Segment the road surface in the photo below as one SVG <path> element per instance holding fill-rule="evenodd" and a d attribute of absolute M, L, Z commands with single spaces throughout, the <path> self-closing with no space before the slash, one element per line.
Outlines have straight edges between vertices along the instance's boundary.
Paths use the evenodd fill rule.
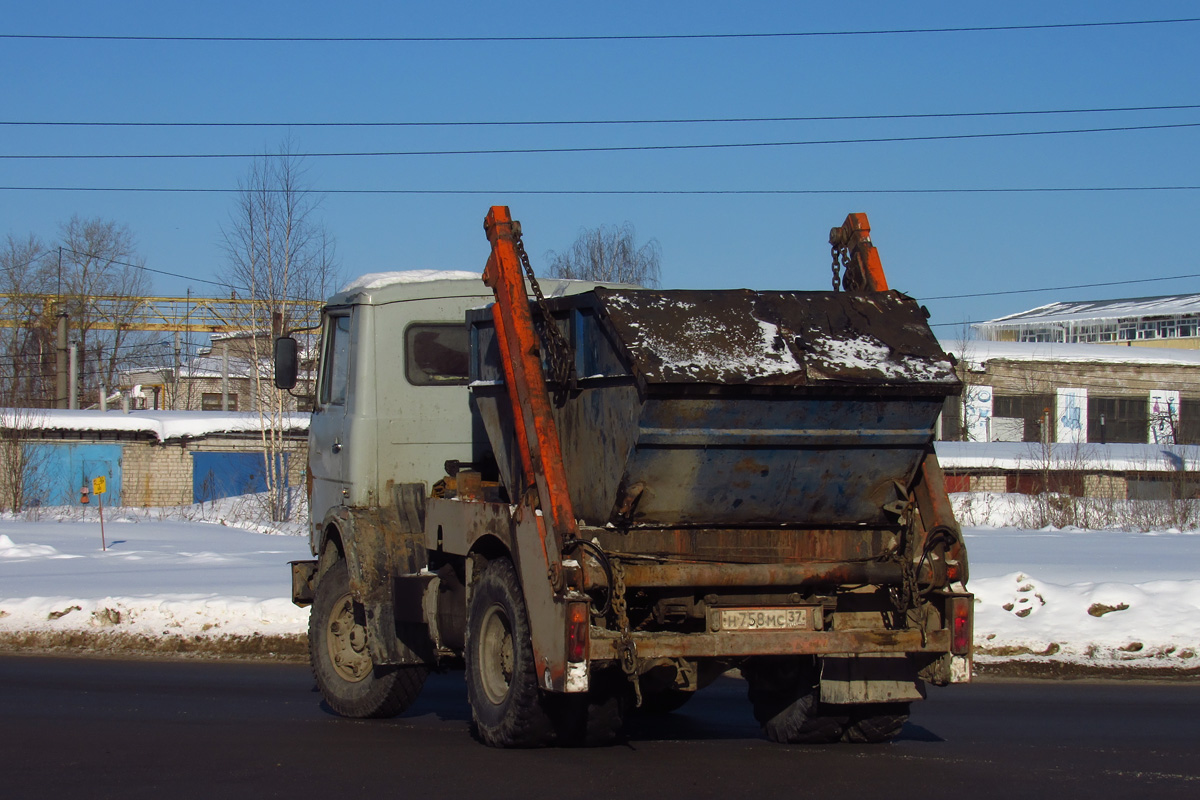
<path fill-rule="evenodd" d="M 469 712 L 461 672 L 432 677 L 418 703 L 401 717 L 379 722 L 340 719 L 324 709 L 306 667 L 280 664 L 167 662 L 1 656 L 0 669 L 0 796 L 10 799 L 60 797 L 164 798 L 313 797 L 498 798 L 658 798 L 819 797 L 938 798 L 1200 797 L 1200 685 L 1190 683 L 985 682 L 931 691 L 931 699 L 918 705 L 898 741 L 888 745 L 777 746 L 762 739 L 749 711 L 743 681 L 724 677 L 673 716 L 644 720 L 621 744 L 588 750 L 496 751 L 478 744 L 469 735 Z"/>

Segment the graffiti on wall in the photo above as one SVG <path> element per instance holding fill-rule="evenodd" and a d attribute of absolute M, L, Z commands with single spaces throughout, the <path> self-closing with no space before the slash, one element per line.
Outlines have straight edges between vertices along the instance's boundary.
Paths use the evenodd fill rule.
<path fill-rule="evenodd" d="M 964 426 L 967 432 L 967 441 L 989 441 L 993 411 L 993 392 L 991 386 L 976 385 L 967 387 L 964 391 Z"/>
<path fill-rule="evenodd" d="M 1088 422 L 1087 407 L 1087 388 L 1058 388 L 1056 399 L 1056 440 L 1061 443 L 1086 443 Z"/>
<path fill-rule="evenodd" d="M 1156 390 L 1150 392 L 1149 405 L 1149 438 L 1151 443 L 1158 444 L 1176 444 L 1179 425 L 1180 391 L 1170 390 Z"/>

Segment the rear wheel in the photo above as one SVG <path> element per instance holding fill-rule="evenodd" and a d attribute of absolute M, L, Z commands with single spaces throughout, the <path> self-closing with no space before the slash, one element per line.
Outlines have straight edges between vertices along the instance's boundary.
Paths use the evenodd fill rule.
<path fill-rule="evenodd" d="M 546 745 L 553 737 L 554 729 L 539 687 L 531 643 L 529 620 L 514 566 L 508 559 L 498 559 L 488 565 L 473 588 L 469 611 L 465 658 L 468 693 L 476 733 L 485 744 L 498 747 L 534 747 Z"/>
<path fill-rule="evenodd" d="M 316 589 L 309 622 L 309 645 L 311 666 L 319 689 L 327 704 L 340 715 L 357 718 L 380 718 L 393 716 L 405 710 L 419 695 L 429 671 L 424 665 L 402 666 L 374 664 L 367 646 L 367 635 L 363 623 L 363 609 L 354 600 L 349 588 L 348 569 L 345 560 L 339 560 L 321 576 Z"/>
<path fill-rule="evenodd" d="M 880 704 L 866 704 L 850 707 L 850 721 L 843 734 L 843 741 L 857 743 L 881 743 L 890 741 L 898 735 L 909 716 L 910 703 L 882 703 Z"/>
<path fill-rule="evenodd" d="M 749 660 L 741 669 L 748 686 L 748 694 L 756 717 L 768 739 L 781 743 L 806 744 L 835 742 L 839 740 L 849 719 L 836 707 L 824 706 L 819 701 L 819 671 L 815 659 L 808 657 L 761 657 Z"/>

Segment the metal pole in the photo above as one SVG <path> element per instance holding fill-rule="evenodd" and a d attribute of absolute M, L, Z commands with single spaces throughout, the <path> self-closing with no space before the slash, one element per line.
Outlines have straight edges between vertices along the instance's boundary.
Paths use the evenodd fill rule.
<path fill-rule="evenodd" d="M 104 531 L 103 505 L 102 501 L 103 493 L 96 493 L 99 515 L 101 536 L 102 538 L 102 550 L 106 552 L 106 543 Z"/>
<path fill-rule="evenodd" d="M 67 312 L 59 311 L 58 316 L 56 351 L 56 390 L 55 407 L 61 409 L 69 408 L 68 393 L 68 316 Z"/>
<path fill-rule="evenodd" d="M 78 364 L 77 343 L 72 342 L 69 347 L 69 378 L 68 409 L 78 409 Z"/>
<path fill-rule="evenodd" d="M 222 341 L 222 381 L 221 386 L 222 396 L 221 405 L 222 411 L 229 411 L 229 372 L 228 341 Z"/>
<path fill-rule="evenodd" d="M 180 337 L 180 333 L 177 329 L 174 333 L 174 356 L 175 362 L 173 396 L 172 409 L 179 410 L 179 386 L 181 366 Z"/>

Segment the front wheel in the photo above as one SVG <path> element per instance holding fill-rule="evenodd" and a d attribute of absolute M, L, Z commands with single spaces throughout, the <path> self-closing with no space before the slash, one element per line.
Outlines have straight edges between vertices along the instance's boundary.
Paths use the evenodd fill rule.
<path fill-rule="evenodd" d="M 409 707 L 419 694 L 429 671 L 424 665 L 402 666 L 374 664 L 367 646 L 367 633 L 362 621 L 362 607 L 355 602 L 349 588 L 348 569 L 345 560 L 339 560 L 321 576 L 316 589 L 309 622 L 309 647 L 312 670 L 321 694 L 330 708 L 340 715 L 356 718 L 381 718 L 395 716 Z"/>

